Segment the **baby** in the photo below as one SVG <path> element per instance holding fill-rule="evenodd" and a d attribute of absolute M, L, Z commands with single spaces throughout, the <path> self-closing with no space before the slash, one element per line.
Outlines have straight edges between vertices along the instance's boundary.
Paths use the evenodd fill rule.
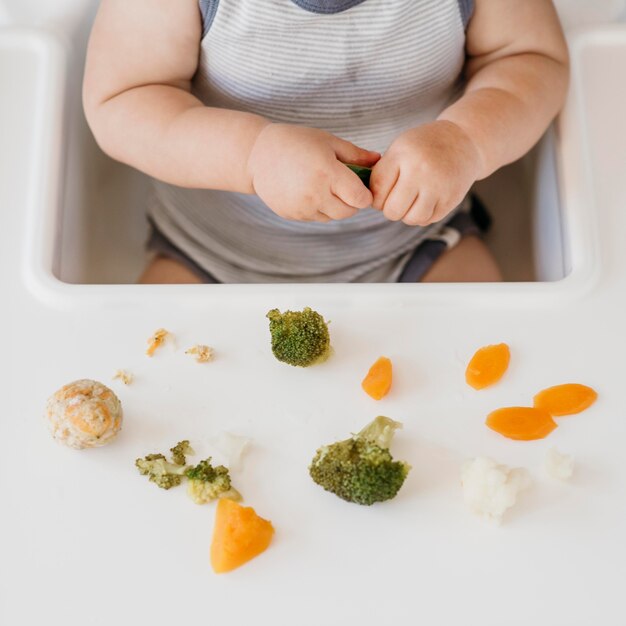
<path fill-rule="evenodd" d="M 551 0 L 123 0 L 103 0 L 90 39 L 84 85 L 84 103 L 87 119 L 99 144 L 107 154 L 155 178 L 149 205 L 153 259 L 140 280 L 146 283 L 499 281 L 499 268 L 478 236 L 481 232 L 467 198 L 472 184 L 525 154 L 539 138 L 562 105 L 568 83 L 568 54 Z M 368 187 L 346 163 L 372 168 Z"/>

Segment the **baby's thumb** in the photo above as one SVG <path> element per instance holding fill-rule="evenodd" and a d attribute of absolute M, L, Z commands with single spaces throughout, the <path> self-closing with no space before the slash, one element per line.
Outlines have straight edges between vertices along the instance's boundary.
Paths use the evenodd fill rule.
<path fill-rule="evenodd" d="M 373 167 L 381 157 L 379 153 L 372 151 L 368 151 L 340 138 L 336 138 L 334 149 L 338 160 L 344 163 L 358 165 L 366 167 Z"/>
<path fill-rule="evenodd" d="M 364 209 L 372 205 L 373 200 L 373 196 L 369 189 L 365 186 L 359 177 L 345 165 L 341 163 L 336 163 L 334 173 L 333 182 L 331 186 L 332 193 L 349 206 L 358 209 Z"/>

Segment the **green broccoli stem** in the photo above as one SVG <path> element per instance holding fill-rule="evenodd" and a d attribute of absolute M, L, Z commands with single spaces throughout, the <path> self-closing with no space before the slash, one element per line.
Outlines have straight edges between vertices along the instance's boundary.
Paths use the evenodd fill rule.
<path fill-rule="evenodd" d="M 395 431 L 402 428 L 402 424 L 384 416 L 378 416 L 358 433 L 355 438 L 364 439 L 373 443 L 383 449 L 389 449 L 394 436 Z"/>
<path fill-rule="evenodd" d="M 348 168 L 352 170 L 353 172 L 357 174 L 365 186 L 369 188 L 370 184 L 370 181 L 372 170 L 371 168 L 352 164 L 346 164 Z"/>

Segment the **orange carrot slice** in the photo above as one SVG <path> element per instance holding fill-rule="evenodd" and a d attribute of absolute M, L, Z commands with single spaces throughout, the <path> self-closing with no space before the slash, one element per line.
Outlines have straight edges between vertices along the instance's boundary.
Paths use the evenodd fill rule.
<path fill-rule="evenodd" d="M 220 499 L 217 506 L 213 536 L 210 556 L 213 569 L 216 573 L 223 573 L 228 572 L 242 565 L 265 551 L 270 544 L 274 533 L 274 529 L 271 522 L 258 516 L 252 507 L 244 507 L 230 499 Z"/>
<path fill-rule="evenodd" d="M 546 410 L 553 416 L 561 416 L 579 413 L 586 409 L 594 403 L 597 398 L 597 394 L 595 390 L 587 386 L 579 384 L 564 384 L 551 387 L 543 390 L 534 396 L 534 406 Z"/>
<path fill-rule="evenodd" d="M 495 411 L 489 414 L 486 421 L 488 427 L 508 438 L 516 440 L 531 440 L 542 439 L 552 432 L 557 426 L 551 415 L 544 409 L 529 407 L 507 407 Z"/>
<path fill-rule="evenodd" d="M 362 383 L 363 390 L 375 400 L 379 400 L 386 396 L 390 389 L 392 384 L 392 361 L 386 357 L 380 357 L 371 367 L 368 372 Z"/>
<path fill-rule="evenodd" d="M 491 345 L 480 348 L 474 355 L 467 366 L 466 373 L 466 382 L 475 389 L 479 390 L 494 384 L 500 380 L 506 371 L 508 367 L 510 359 L 510 351 L 507 344 L 501 343 L 502 344 Z"/>

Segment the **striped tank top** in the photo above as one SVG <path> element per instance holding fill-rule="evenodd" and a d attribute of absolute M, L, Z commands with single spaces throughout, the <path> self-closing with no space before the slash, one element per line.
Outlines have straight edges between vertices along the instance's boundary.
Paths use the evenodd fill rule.
<path fill-rule="evenodd" d="M 198 70 L 193 82 L 193 93 L 206 105 L 255 113 L 272 121 L 320 128 L 367 149 L 383 153 L 402 131 L 432 121 L 460 95 L 465 50 L 465 29 L 473 7 L 473 0 L 199 0 L 204 29 Z M 286 221 L 275 214 L 256 196 L 216 190 L 186 189 L 155 181 L 148 214 L 160 232 L 190 258 L 222 283 L 318 282 L 394 282 L 413 251 L 435 226 L 421 228 L 387 220 L 380 212 L 369 208 L 346 220 L 324 223 Z"/>

